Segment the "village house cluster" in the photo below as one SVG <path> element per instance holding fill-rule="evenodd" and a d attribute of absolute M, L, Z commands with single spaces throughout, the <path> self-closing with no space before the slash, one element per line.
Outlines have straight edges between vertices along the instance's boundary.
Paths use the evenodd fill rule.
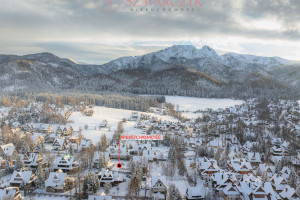
<path fill-rule="evenodd" d="M 111 140 L 102 135 L 100 142 L 95 142 L 81 134 L 86 127 L 74 128 L 72 123 L 68 119 L 73 112 L 80 112 L 87 117 L 94 116 L 93 106 L 83 102 L 76 106 L 65 105 L 61 106 L 45 103 L 30 103 L 25 106 L 0 106 L 0 119 L 2 123 L 0 133 L 0 197 L 10 196 L 16 200 L 29 196 L 50 195 L 60 195 L 69 198 L 79 198 L 92 200 L 115 199 L 129 199 L 140 196 L 146 199 L 210 199 L 243 200 L 260 199 L 285 200 L 300 199 L 299 175 L 300 161 L 300 107 L 296 101 L 272 101 L 252 99 L 241 105 L 224 109 L 213 110 L 209 109 L 198 111 L 201 115 L 196 119 L 190 120 L 179 116 L 178 112 L 163 106 L 149 109 L 148 113 L 133 112 L 129 118 L 120 121 Z M 134 128 L 139 130 L 146 135 L 164 135 L 164 141 L 138 141 L 124 140 L 119 144 L 119 136 L 128 134 L 123 130 L 127 122 L 134 123 Z M 94 128 L 106 130 L 111 129 L 108 119 L 99 122 Z M 173 115 L 174 120 L 165 120 L 157 116 Z M 118 158 L 122 164 L 122 169 L 117 169 Z M 121 189 L 128 191 L 125 195 L 119 195 Z"/>

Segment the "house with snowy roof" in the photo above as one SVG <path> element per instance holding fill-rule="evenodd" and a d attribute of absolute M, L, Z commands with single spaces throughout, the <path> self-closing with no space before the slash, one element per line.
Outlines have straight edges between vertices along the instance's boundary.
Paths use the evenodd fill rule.
<path fill-rule="evenodd" d="M 16 157 L 18 153 L 18 152 L 15 146 L 11 143 L 3 145 L 0 146 L 0 157 L 1 157 L 7 160 L 14 160 Z"/>
<path fill-rule="evenodd" d="M 221 173 L 215 173 L 211 178 L 213 185 L 214 189 L 215 187 L 215 192 L 219 195 L 223 197 L 224 197 L 224 189 L 227 188 L 228 185 L 234 185 L 237 180 L 236 175 L 233 173 L 223 172 L 219 172 Z"/>
<path fill-rule="evenodd" d="M 217 161 L 213 159 L 202 158 L 198 158 L 197 160 L 196 158 L 196 165 L 200 173 L 202 178 L 206 180 L 209 180 L 211 176 L 212 176 L 216 173 L 220 171 L 220 169 L 218 165 L 217 166 Z"/>
<path fill-rule="evenodd" d="M 118 159 L 119 157 L 119 146 L 115 145 L 111 146 L 109 146 L 108 150 L 109 154 L 112 159 Z M 127 147 L 125 145 L 121 145 L 120 148 L 120 159 L 125 160 L 129 160 L 130 158 L 130 156 L 127 150 Z"/>
<path fill-rule="evenodd" d="M 234 159 L 231 159 L 227 164 L 229 169 L 237 173 L 239 176 L 240 178 L 243 174 L 247 174 L 251 172 L 252 172 L 252 166 L 250 162 L 246 161 L 246 159 L 238 158 Z"/>
<path fill-rule="evenodd" d="M 259 165 L 259 163 L 260 165 L 262 161 L 261 160 L 261 154 L 258 152 L 248 152 L 247 155 L 246 160 L 251 163 L 252 166 L 258 167 Z"/>
<path fill-rule="evenodd" d="M 266 183 L 258 182 L 239 182 L 237 186 L 239 189 L 241 193 L 241 199 L 255 199 L 266 200 L 271 199 L 273 200 L 280 199 L 280 198 L 279 194 L 274 191 L 270 182 L 264 182 Z"/>
<path fill-rule="evenodd" d="M 27 153 L 21 154 L 20 159 L 21 157 L 21 159 L 24 163 L 25 167 L 30 167 L 34 169 L 36 169 L 37 168 L 39 163 L 43 163 L 43 158 L 41 154 L 32 152 L 30 154 L 29 152 Z"/>
<path fill-rule="evenodd" d="M 102 168 L 100 172 L 98 174 L 99 181 L 101 186 L 102 186 L 106 183 L 112 183 L 110 184 L 114 185 L 118 184 L 124 181 L 123 175 L 120 174 L 116 171 L 114 172 L 110 170 Z"/>
<path fill-rule="evenodd" d="M 27 188 L 35 185 L 35 182 L 37 178 L 32 171 L 28 171 L 24 169 L 22 169 L 19 171 L 15 170 L 13 173 L 9 182 L 12 187 L 16 187 L 23 188 L 26 183 Z"/>
<path fill-rule="evenodd" d="M 55 172 L 52 172 L 50 173 L 48 178 L 45 183 L 46 191 L 49 192 L 66 192 L 66 191 L 71 189 L 74 188 L 76 180 L 74 177 L 70 177 L 60 169 Z"/>
<path fill-rule="evenodd" d="M 224 187 L 220 194 L 221 197 L 223 197 L 228 200 L 239 199 L 240 199 L 241 192 L 240 192 L 238 187 L 234 184 L 232 183 L 230 183 L 225 186 L 227 187 Z"/>
<path fill-rule="evenodd" d="M 93 147 L 94 146 L 91 140 L 89 139 L 85 139 L 84 137 L 81 141 L 77 151 L 80 152 L 80 151 L 84 151 L 88 149 Z"/>
<path fill-rule="evenodd" d="M 151 144 L 148 143 L 144 144 L 143 143 L 141 144 L 135 142 L 135 143 L 132 144 L 132 143 L 129 144 L 133 145 L 133 148 L 129 150 L 130 154 L 133 155 L 142 155 L 142 152 L 145 150 L 152 150 L 152 148 Z"/>
<path fill-rule="evenodd" d="M 64 136 L 60 136 L 56 138 L 53 143 L 52 146 L 54 150 L 62 150 L 66 149 L 68 143 L 67 142 L 66 138 Z"/>
<path fill-rule="evenodd" d="M 151 191 L 154 193 L 161 193 L 166 195 L 167 193 L 167 187 L 168 189 L 166 182 L 165 177 L 161 176 L 152 176 L 151 179 Z"/>
<path fill-rule="evenodd" d="M 56 134 L 61 134 L 65 136 L 71 135 L 73 133 L 73 129 L 71 125 L 62 125 L 58 127 L 56 131 Z"/>
<path fill-rule="evenodd" d="M 218 186 L 226 184 L 231 182 L 235 183 L 237 181 L 236 174 L 237 173 L 229 172 L 216 172 L 218 173 L 213 173 L 215 174 L 211 177 L 212 183 L 212 184 L 214 187 L 218 187 Z M 232 181 L 229 181 L 230 180 Z"/>
<path fill-rule="evenodd" d="M 259 170 L 262 172 L 266 171 L 268 175 L 269 178 L 271 178 L 275 172 L 275 167 L 273 166 L 268 165 L 265 163 L 261 164 L 259 164 Z"/>
<path fill-rule="evenodd" d="M 271 183 L 275 191 L 279 193 L 283 191 L 283 189 L 287 186 L 287 182 L 286 179 L 281 176 L 277 174 L 274 174 L 271 179 Z"/>
<path fill-rule="evenodd" d="M 65 172 L 75 172 L 77 171 L 79 166 L 77 161 L 75 160 L 73 156 L 67 155 L 65 156 L 61 156 L 56 158 L 54 166 L 54 170 L 58 170 L 60 169 Z"/>
<path fill-rule="evenodd" d="M 14 200 L 22 200 L 23 198 L 22 194 L 20 192 L 18 187 L 8 187 L 4 188 L 0 188 L 0 195 L 1 199 Z"/>
<path fill-rule="evenodd" d="M 205 200 L 206 198 L 206 196 L 205 187 L 203 186 L 198 187 L 200 186 L 196 187 L 188 187 L 186 191 L 186 199 L 189 200 Z"/>

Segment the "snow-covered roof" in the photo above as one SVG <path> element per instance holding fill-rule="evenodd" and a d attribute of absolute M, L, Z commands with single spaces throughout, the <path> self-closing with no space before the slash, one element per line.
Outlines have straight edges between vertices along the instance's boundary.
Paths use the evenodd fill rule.
<path fill-rule="evenodd" d="M 151 187 L 154 188 L 165 188 L 167 187 L 165 177 L 163 176 L 152 176 L 151 181 Z M 156 185 L 159 181 L 162 185 L 160 186 Z"/>
<path fill-rule="evenodd" d="M 54 187 L 64 185 L 65 180 L 67 176 L 67 174 L 62 172 L 62 170 L 58 170 L 57 172 L 51 172 L 48 178 L 45 183 L 45 187 Z"/>
<path fill-rule="evenodd" d="M 55 168 L 58 169 L 66 169 L 71 170 L 73 169 L 73 165 L 77 165 L 78 164 L 77 160 L 76 162 L 73 156 L 60 156 L 62 157 L 57 157 L 55 161 Z"/>
<path fill-rule="evenodd" d="M 64 145 L 65 141 L 66 138 L 62 136 L 61 136 L 57 138 L 56 138 L 54 142 L 53 141 L 53 146 L 58 145 L 61 147 Z"/>
<path fill-rule="evenodd" d="M 274 186 L 276 190 L 283 190 L 287 184 L 286 183 L 285 179 L 281 176 L 277 175 L 279 174 L 274 174 L 271 180 L 272 180 L 273 186 Z"/>
<path fill-rule="evenodd" d="M 3 145 L 2 144 L 1 149 L 2 149 L 6 156 L 12 156 L 13 153 L 15 149 L 15 146 L 11 143 Z"/>
<path fill-rule="evenodd" d="M 187 190 L 187 198 L 192 200 L 193 199 L 205 198 L 205 187 L 203 186 L 198 187 L 200 186 L 196 187 L 188 187 Z"/>
<path fill-rule="evenodd" d="M 27 184 L 30 183 L 31 176 L 33 175 L 32 171 L 16 171 L 16 169 L 13 173 L 9 182 L 12 183 L 18 183 L 20 184 L 24 182 Z"/>
<path fill-rule="evenodd" d="M 247 155 L 247 160 L 250 162 L 256 162 L 260 163 L 261 161 L 261 156 L 259 152 L 253 152 L 255 153 L 251 152 L 248 152 Z"/>
<path fill-rule="evenodd" d="M 252 166 L 250 162 L 248 162 L 244 159 L 233 159 L 229 161 L 229 165 L 233 168 L 233 170 L 237 172 L 244 171 L 248 171 L 252 170 Z"/>
<path fill-rule="evenodd" d="M 240 193 L 240 192 L 236 186 L 231 183 L 230 183 L 223 189 L 223 193 L 227 196 L 235 195 L 239 195 Z"/>
<path fill-rule="evenodd" d="M 36 166 L 39 164 L 36 162 L 40 161 L 38 160 L 43 158 L 39 155 L 41 154 L 35 153 L 28 153 L 26 154 L 21 154 L 21 161 L 22 159 L 24 163 L 25 161 L 25 166 Z"/>

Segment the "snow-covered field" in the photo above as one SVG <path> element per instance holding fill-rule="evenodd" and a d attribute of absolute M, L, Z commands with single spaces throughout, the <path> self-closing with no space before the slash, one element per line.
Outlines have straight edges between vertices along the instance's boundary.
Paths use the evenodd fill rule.
<path fill-rule="evenodd" d="M 171 103 L 177 106 L 178 104 L 180 112 L 181 111 L 186 111 L 193 112 L 201 110 L 206 110 L 204 109 L 209 108 L 215 110 L 219 108 L 226 108 L 245 103 L 245 102 L 241 100 L 225 99 L 221 99 L 201 98 L 188 97 L 176 96 L 165 96 L 168 103 Z"/>
<path fill-rule="evenodd" d="M 80 127 L 83 135 L 87 138 L 92 140 L 95 145 L 99 141 L 102 135 L 105 133 L 108 139 L 112 138 L 114 132 L 117 128 L 118 123 L 124 119 L 129 119 L 133 111 L 129 110 L 109 108 L 103 107 L 94 107 L 94 116 L 86 116 L 79 112 L 73 112 L 69 119 L 72 123 L 71 124 L 74 130 L 78 131 Z M 135 128 L 135 122 L 131 121 L 127 121 L 124 126 L 125 133 L 132 134 L 141 134 L 143 130 Z M 164 116 L 157 114 L 151 113 L 139 112 L 140 115 L 142 113 L 158 117 L 159 119 L 173 121 L 178 121 L 172 117 L 168 116 Z M 99 129 L 99 125 L 103 120 L 107 120 L 109 128 L 103 128 Z M 88 128 L 86 130 L 85 127 L 87 124 Z"/>
<path fill-rule="evenodd" d="M 74 130 L 77 131 L 81 128 L 83 136 L 92 140 L 94 144 L 99 141 L 102 135 L 105 133 L 108 139 L 112 138 L 114 132 L 117 128 L 118 123 L 124 119 L 129 119 L 133 111 L 129 110 L 111 108 L 101 107 L 94 107 L 94 116 L 85 116 L 80 112 L 73 112 L 69 119 Z M 166 96 L 166 101 L 173 104 L 177 106 L 178 105 L 180 111 L 184 111 L 183 114 L 186 118 L 194 119 L 202 116 L 201 112 L 194 113 L 195 111 L 204 110 L 207 108 L 215 109 L 220 108 L 226 108 L 232 106 L 239 105 L 245 102 L 240 100 L 224 99 L 216 99 L 196 98 L 190 97 L 170 96 Z M 135 128 L 135 122 L 131 121 L 127 121 L 124 125 L 125 133 L 132 134 L 141 134 L 143 130 Z M 139 114 L 143 113 L 148 115 L 155 116 L 162 120 L 178 121 L 172 117 L 151 113 L 139 112 Z M 99 129 L 99 125 L 103 120 L 107 120 L 109 128 L 103 128 Z"/>
<path fill-rule="evenodd" d="M 298 104 L 300 105 L 300 100 L 298 100 Z"/>

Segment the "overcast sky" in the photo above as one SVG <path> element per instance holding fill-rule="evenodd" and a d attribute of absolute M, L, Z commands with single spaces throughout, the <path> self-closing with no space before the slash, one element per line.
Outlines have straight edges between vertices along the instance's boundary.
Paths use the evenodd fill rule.
<path fill-rule="evenodd" d="M 19 55 L 42 52 L 50 52 L 62 57 L 70 58 L 79 62 L 94 63 L 100 64 L 119 57 L 133 55 L 139 55 L 158 50 L 176 44 L 192 44 L 199 48 L 204 45 L 208 45 L 215 49 L 233 52 L 267 56 L 277 56 L 300 61 L 300 0 L 197 0 L 203 5 L 195 7 L 199 11 L 153 11 L 130 11 L 130 7 L 125 6 L 127 0 L 112 0 L 113 9 L 120 8 L 114 12 L 103 12 L 107 7 L 109 0 L 0 0 L 0 54 L 15 54 Z M 173 0 L 174 4 L 184 0 Z M 142 0 L 138 1 L 137 5 L 141 4 Z M 158 0 L 152 0 L 152 5 Z"/>

